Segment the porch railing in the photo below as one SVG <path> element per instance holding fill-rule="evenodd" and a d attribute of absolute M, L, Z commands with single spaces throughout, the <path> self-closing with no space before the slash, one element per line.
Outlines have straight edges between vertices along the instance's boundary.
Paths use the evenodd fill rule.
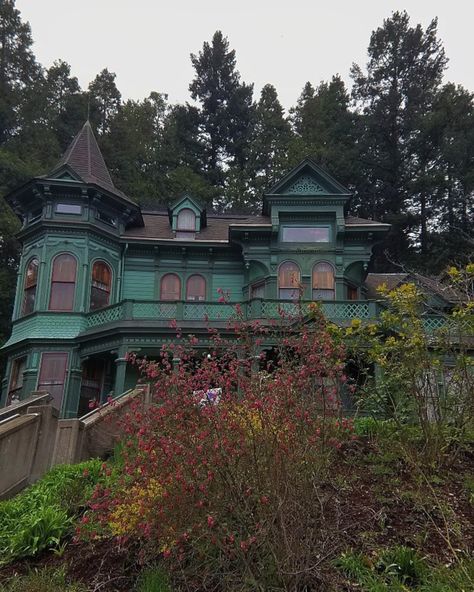
<path fill-rule="evenodd" d="M 300 313 L 307 314 L 311 302 L 303 301 L 298 303 L 276 300 L 254 299 L 248 302 L 232 303 L 175 301 L 177 302 L 133 300 L 126 300 L 100 310 L 86 314 L 86 325 L 87 329 L 118 321 L 128 320 L 199 321 L 225 321 L 235 318 L 241 318 L 245 320 L 268 320 L 277 319 L 285 315 L 294 316 Z M 321 301 L 321 308 L 326 317 L 331 320 L 348 321 L 355 318 L 364 319 L 377 319 L 378 305 L 376 301 Z"/>

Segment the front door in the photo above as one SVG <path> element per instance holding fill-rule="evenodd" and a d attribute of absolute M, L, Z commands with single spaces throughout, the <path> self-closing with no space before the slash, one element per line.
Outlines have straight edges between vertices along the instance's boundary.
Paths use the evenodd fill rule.
<path fill-rule="evenodd" d="M 79 418 L 89 412 L 92 407 L 99 403 L 100 403 L 103 390 L 104 376 L 104 369 L 105 363 L 103 359 L 99 358 L 92 358 L 85 361 L 82 368 L 82 376 L 81 393 L 78 414 Z"/>

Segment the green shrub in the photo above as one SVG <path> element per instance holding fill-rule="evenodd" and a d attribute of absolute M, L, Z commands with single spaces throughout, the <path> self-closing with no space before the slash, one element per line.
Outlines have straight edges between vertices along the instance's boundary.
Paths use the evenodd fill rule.
<path fill-rule="evenodd" d="M 14 578 L 2 588 L 3 592 L 86 592 L 85 588 L 78 584 L 68 584 L 66 578 L 65 569 L 56 569 L 46 568 L 38 571 L 34 571 L 27 575 Z"/>
<path fill-rule="evenodd" d="M 17 558 L 34 555 L 45 548 L 56 548 L 63 537 L 71 531 L 74 520 L 90 496 L 94 486 L 99 480 L 101 463 L 98 459 L 74 465 L 67 465 L 55 467 L 39 481 L 12 499 L 0 503 L 0 566 Z"/>

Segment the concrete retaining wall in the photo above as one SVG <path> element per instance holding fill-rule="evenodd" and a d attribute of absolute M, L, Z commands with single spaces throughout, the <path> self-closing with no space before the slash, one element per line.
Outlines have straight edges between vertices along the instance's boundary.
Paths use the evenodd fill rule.
<path fill-rule="evenodd" d="M 138 388 L 124 393 L 121 397 L 110 404 L 106 404 L 79 419 L 58 419 L 58 410 L 51 406 L 49 395 L 43 393 L 38 396 L 31 397 L 20 405 L 2 410 L 0 414 L 0 499 L 10 497 L 42 476 L 54 465 L 75 463 L 94 457 L 104 457 L 112 452 L 120 436 L 119 421 L 127 411 L 130 403 L 138 397 L 145 407 L 150 403 L 150 393 L 148 388 Z"/>

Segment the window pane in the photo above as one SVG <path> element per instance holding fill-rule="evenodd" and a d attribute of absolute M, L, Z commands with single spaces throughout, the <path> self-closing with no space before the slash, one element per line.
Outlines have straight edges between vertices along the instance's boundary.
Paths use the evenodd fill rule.
<path fill-rule="evenodd" d="M 81 214 L 82 212 L 82 206 L 77 204 L 59 203 L 57 203 L 56 206 L 55 210 L 57 213 L 74 214 Z"/>
<path fill-rule="evenodd" d="M 322 262 L 315 265 L 313 269 L 313 289 L 327 289 L 334 290 L 334 271 L 333 267 L 329 263 Z"/>
<path fill-rule="evenodd" d="M 91 283 L 90 304 L 90 310 L 94 310 L 108 306 L 110 300 L 111 284 L 111 269 L 104 261 L 98 261 L 93 264 Z"/>
<path fill-rule="evenodd" d="M 290 262 L 285 262 L 280 266 L 279 271 L 279 288 L 291 288 L 298 287 L 300 283 L 300 270 L 297 264 Z"/>
<path fill-rule="evenodd" d="M 187 208 L 180 211 L 178 215 L 177 224 L 177 229 L 182 230 L 195 231 L 195 213 L 191 209 Z"/>
<path fill-rule="evenodd" d="M 179 277 L 174 274 L 168 274 L 162 277 L 161 284 L 161 288 L 160 292 L 161 296 L 161 300 L 180 300 L 180 282 Z"/>
<path fill-rule="evenodd" d="M 109 294 L 108 292 L 94 286 L 91 287 L 90 306 L 90 310 L 94 310 L 102 308 L 108 306 L 109 302 Z"/>
<path fill-rule="evenodd" d="M 284 288 L 280 288 L 279 291 L 279 299 L 282 300 L 298 300 L 300 297 L 300 291 L 296 289 Z"/>
<path fill-rule="evenodd" d="M 335 291 L 332 289 L 313 289 L 312 294 L 313 299 L 318 300 L 334 300 Z"/>
<path fill-rule="evenodd" d="M 35 258 L 36 259 L 31 260 L 27 268 L 25 276 L 25 286 L 23 298 L 22 314 L 28 314 L 33 312 L 36 293 L 38 270 L 39 261 Z"/>
<path fill-rule="evenodd" d="M 205 301 L 205 280 L 202 276 L 198 275 L 193 275 L 188 278 L 186 286 L 186 299 L 193 301 Z"/>
<path fill-rule="evenodd" d="M 74 300 L 75 284 L 68 282 L 53 282 L 51 288 L 51 293 L 49 309 L 59 311 L 73 311 Z"/>
<path fill-rule="evenodd" d="M 71 255 L 67 254 L 63 254 L 56 257 L 53 264 L 53 281 L 71 282 L 75 282 L 76 276 L 76 259 Z"/>
<path fill-rule="evenodd" d="M 287 226 L 282 228 L 282 242 L 329 242 L 329 227 L 291 227 Z"/>
<path fill-rule="evenodd" d="M 29 264 L 26 272 L 25 283 L 25 288 L 29 288 L 36 285 L 37 281 L 38 269 L 39 264 L 38 259 L 33 259 Z"/>
<path fill-rule="evenodd" d="M 35 286 L 24 291 L 24 298 L 22 312 L 24 315 L 29 314 L 34 311 L 34 307 L 36 292 L 36 286 Z"/>

